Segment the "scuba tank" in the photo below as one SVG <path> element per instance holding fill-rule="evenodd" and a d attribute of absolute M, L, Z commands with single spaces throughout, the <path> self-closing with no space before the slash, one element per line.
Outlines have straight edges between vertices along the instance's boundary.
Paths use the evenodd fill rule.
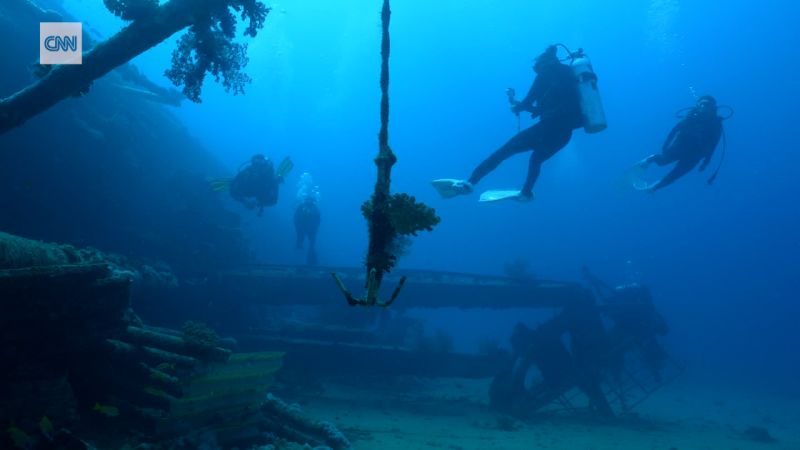
<path fill-rule="evenodd" d="M 586 133 L 597 133 L 607 128 L 607 124 L 597 84 L 598 79 L 592 68 L 590 61 L 581 48 L 576 53 L 570 53 L 571 62 L 569 64 L 578 80 L 578 86 L 583 122 L 583 126 Z"/>

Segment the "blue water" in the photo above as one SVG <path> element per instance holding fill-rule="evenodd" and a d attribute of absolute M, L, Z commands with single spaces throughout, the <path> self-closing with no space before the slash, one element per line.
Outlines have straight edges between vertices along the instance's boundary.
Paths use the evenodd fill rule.
<path fill-rule="evenodd" d="M 800 213 L 797 206 L 798 155 L 794 137 L 799 96 L 795 50 L 800 44 L 795 27 L 800 8 L 795 2 L 767 0 L 758 3 L 722 1 L 624 1 L 500 2 L 403 0 L 393 3 L 392 25 L 390 142 L 400 159 L 393 172 L 393 191 L 407 192 L 436 208 L 443 221 L 432 233 L 422 233 L 398 267 L 500 274 L 506 261 L 524 257 L 538 277 L 578 281 L 584 263 L 613 284 L 634 281 L 649 284 L 671 327 L 667 342 L 670 351 L 689 363 L 689 376 L 708 382 L 795 393 L 800 375 L 797 278 L 800 273 Z M 291 246 L 294 186 L 303 170 L 311 173 L 320 187 L 323 223 L 317 243 L 321 265 L 361 265 L 368 235 L 358 207 L 371 193 L 375 172 L 372 160 L 377 151 L 380 1 L 284 1 L 274 4 L 264 29 L 249 44 L 249 73 L 253 80 L 244 96 L 232 96 L 207 80 L 200 105 L 186 103 L 175 111 L 189 129 L 232 173 L 256 151 L 277 159 L 290 154 L 297 166 L 282 188 L 280 203 L 258 219 L 231 202 L 229 208 L 243 214 L 243 227 L 261 262 L 299 264 L 304 257 Z M 441 200 L 428 183 L 433 178 L 467 176 L 475 165 L 517 131 L 516 117 L 509 113 L 504 91 L 508 86 L 525 93 L 532 80 L 531 60 L 554 41 L 586 50 L 596 70 L 610 128 L 596 136 L 577 131 L 569 145 L 544 165 L 533 204 L 478 205 L 475 197 Z M 729 154 L 714 186 L 705 184 L 708 173 L 692 173 L 652 197 L 614 185 L 626 167 L 657 150 L 675 122 L 674 113 L 705 93 L 734 108 L 736 115 L 725 123 Z M 497 313 L 497 323 L 478 320 L 481 313 L 434 313 L 435 322 L 458 335 L 459 346 L 471 347 L 482 331 L 504 340 L 514 320 Z M 107 37 L 122 26 L 96 2 L 68 0 L 65 7 Z M 482 182 L 481 188 L 517 188 L 527 167 L 527 154 L 509 160 Z M 153 80 L 162 84 L 174 38 L 133 61 Z"/>

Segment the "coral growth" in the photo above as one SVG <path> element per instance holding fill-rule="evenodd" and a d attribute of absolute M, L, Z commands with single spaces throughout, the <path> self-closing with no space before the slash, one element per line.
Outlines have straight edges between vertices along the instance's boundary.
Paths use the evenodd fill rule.
<path fill-rule="evenodd" d="M 409 235 L 416 236 L 419 231 L 432 231 L 434 226 L 440 222 L 440 218 L 436 214 L 434 209 L 429 207 L 422 203 L 418 203 L 414 197 L 404 193 L 392 195 L 388 200 L 387 205 L 387 213 L 394 229 L 400 235 Z"/>
<path fill-rule="evenodd" d="M 270 9 L 257 0 L 231 0 L 218 7 L 213 9 L 208 17 L 196 22 L 180 40 L 172 55 L 172 66 L 164 74 L 177 86 L 183 86 L 183 93 L 191 100 L 199 103 L 202 85 L 207 73 L 211 74 L 217 83 L 221 81 L 227 93 L 231 91 L 234 95 L 244 93 L 244 86 L 252 80 L 242 70 L 248 64 L 247 45 L 235 42 L 237 15 L 249 23 L 243 34 L 254 38 L 263 25 Z"/>
<path fill-rule="evenodd" d="M 236 23 L 239 18 L 247 23 L 244 36 L 254 37 L 263 26 L 270 9 L 258 0 L 227 0 L 209 8 L 208 12 L 198 13 L 187 33 L 179 39 L 177 46 L 172 55 L 171 68 L 164 73 L 175 85 L 182 88 L 186 97 L 195 102 L 201 102 L 200 94 L 206 74 L 210 73 L 217 83 L 221 81 L 226 91 L 235 94 L 244 93 L 244 86 L 251 81 L 250 77 L 241 71 L 248 64 L 247 45 L 234 42 L 236 35 Z M 115 15 L 125 20 L 134 21 L 148 18 L 154 15 L 159 7 L 159 0 L 104 0 L 105 7 Z"/>
<path fill-rule="evenodd" d="M 182 335 L 187 347 L 200 354 L 212 351 L 217 345 L 219 338 L 216 332 L 204 324 L 191 321 L 187 321 L 182 327 Z"/>
<path fill-rule="evenodd" d="M 139 277 L 136 281 L 140 281 L 143 285 L 163 287 L 176 287 L 179 285 L 179 281 L 170 268 L 166 263 L 159 261 L 151 265 L 147 264 L 142 265 L 139 269 Z"/>
<path fill-rule="evenodd" d="M 287 403 L 272 394 L 268 394 L 261 408 L 262 413 L 270 420 L 271 430 L 277 437 L 304 444 L 309 448 L 329 448 L 335 450 L 351 449 L 351 444 L 346 436 L 332 423 L 323 421 L 317 421 L 304 415 L 299 407 Z"/>
<path fill-rule="evenodd" d="M 128 21 L 137 20 L 147 17 L 154 13 L 159 4 L 158 0 L 103 0 L 106 8 L 116 16 Z"/>
<path fill-rule="evenodd" d="M 434 209 L 416 201 L 415 197 L 402 193 L 391 195 L 382 203 L 383 207 L 376 210 L 374 206 L 376 203 L 374 194 L 371 200 L 362 204 L 362 213 L 369 223 L 371 234 L 376 238 L 375 242 L 382 242 L 386 245 L 375 245 L 370 250 L 368 265 L 388 271 L 394 266 L 398 257 L 405 252 L 410 242 L 408 236 L 416 236 L 419 231 L 430 231 L 441 221 Z"/>

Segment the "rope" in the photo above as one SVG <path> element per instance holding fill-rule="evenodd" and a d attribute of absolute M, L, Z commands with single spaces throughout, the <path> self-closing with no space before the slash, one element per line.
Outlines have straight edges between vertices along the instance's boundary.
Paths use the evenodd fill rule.
<path fill-rule="evenodd" d="M 391 11 L 390 12 L 389 0 L 384 0 L 381 14 L 382 22 L 382 31 L 381 54 L 382 59 L 380 79 L 381 97 L 381 101 L 380 116 L 381 126 L 379 134 L 379 149 L 388 146 L 389 96 L 388 98 L 389 79 L 389 66 L 390 44 L 389 27 Z"/>
<path fill-rule="evenodd" d="M 384 0 L 381 13 L 382 28 L 381 51 L 381 65 L 380 82 L 381 94 L 379 144 L 379 152 L 375 161 L 377 168 L 377 180 L 369 209 L 373 210 L 368 218 L 369 224 L 369 246 L 366 264 L 367 273 L 366 280 L 366 298 L 355 298 L 352 293 L 346 289 L 343 283 L 336 273 L 332 274 L 349 305 L 377 306 L 388 307 L 394 302 L 405 282 L 405 277 L 402 278 L 388 301 L 382 302 L 378 300 L 378 292 L 385 274 L 393 265 L 396 258 L 391 252 L 390 248 L 396 236 L 388 211 L 390 199 L 391 168 L 396 163 L 396 157 L 388 144 L 389 100 L 388 92 L 389 84 L 389 65 L 390 45 L 389 26 L 391 14 L 389 0 Z"/>

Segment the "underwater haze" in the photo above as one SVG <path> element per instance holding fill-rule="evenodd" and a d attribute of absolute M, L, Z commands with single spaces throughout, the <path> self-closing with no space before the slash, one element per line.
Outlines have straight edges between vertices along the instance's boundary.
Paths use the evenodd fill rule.
<path fill-rule="evenodd" d="M 798 178 L 800 162 L 795 135 L 800 86 L 797 82 L 800 3 L 787 1 L 591 0 L 537 1 L 397 0 L 392 3 L 391 30 L 389 143 L 399 159 L 392 172 L 392 192 L 406 192 L 435 209 L 442 223 L 415 238 L 394 271 L 416 269 L 503 276 L 506 264 L 519 259 L 538 279 L 582 282 L 582 266 L 613 285 L 647 284 L 670 329 L 663 346 L 686 367 L 681 382 L 716 396 L 760 397 L 796 403 L 800 396 L 800 285 L 800 218 Z M 222 266 L 244 264 L 305 265 L 306 253 L 295 249 L 295 195 L 302 173 L 309 172 L 318 188 L 321 223 L 315 248 L 320 267 L 363 267 L 368 243 L 367 224 L 359 209 L 375 188 L 380 102 L 380 1 L 283 0 L 265 3 L 272 9 L 257 37 L 239 36 L 248 46 L 246 72 L 252 80 L 241 95 L 233 95 L 207 76 L 199 104 L 184 100 L 179 107 L 166 106 L 187 138 L 173 141 L 157 138 L 145 149 L 154 164 L 134 167 L 135 156 L 115 161 L 116 138 L 105 140 L 96 171 L 111 179 L 131 169 L 138 187 L 126 192 L 123 174 L 107 188 L 75 187 L 73 196 L 54 183 L 55 195 L 26 194 L 25 185 L 61 172 L 60 163 L 37 168 L 37 156 L 53 151 L 69 162 L 72 144 L 37 141 L 36 118 L 0 138 L 0 156 L 8 174 L 0 230 L 35 239 L 51 240 L 166 261 L 194 278 L 212 277 L 214 260 Z M 513 156 L 484 178 L 474 194 L 443 200 L 430 183 L 437 178 L 466 178 L 476 165 L 535 119 L 510 113 L 505 90 L 510 87 L 523 96 L 534 80 L 533 61 L 550 43 L 585 49 L 596 75 L 609 128 L 593 135 L 576 129 L 569 144 L 543 165 L 532 202 L 478 203 L 478 191 L 520 188 L 528 167 L 528 153 Z M 703 95 L 712 95 L 735 113 L 724 121 L 726 156 L 714 184 L 706 183 L 723 155 L 721 143 L 705 173 L 694 171 L 654 195 L 634 190 L 625 174 L 634 163 L 660 150 L 681 109 L 691 107 Z M 232 176 L 257 152 L 278 163 L 288 155 L 295 165 L 280 188 L 278 203 L 258 215 L 222 193 L 185 194 L 192 200 L 172 200 L 172 190 L 159 202 L 159 189 L 172 189 L 156 171 L 199 173 L 208 178 Z M 409 311 L 453 337 L 455 350 L 472 353 L 487 339 L 506 344 L 516 321 L 536 325 L 539 316 L 518 311 L 442 309 Z M 105 40 L 127 25 L 96 0 L 39 2 L 69 12 L 95 40 Z M 165 76 L 179 33 L 130 61 L 151 81 L 165 88 L 174 87 Z M 12 94 L 34 80 L 12 77 L 0 74 L 1 98 Z M 242 233 L 232 237 L 203 226 L 205 216 L 232 226 Z M 70 98 L 56 108 L 63 114 L 81 112 L 83 98 Z M 651 182 L 668 171 L 654 166 L 647 174 Z M 101 183 L 83 176 L 69 183 Z M 181 212 L 169 213 L 172 201 Z"/>
<path fill-rule="evenodd" d="M 593 1 L 537 2 L 406 1 L 393 5 L 392 24 L 390 141 L 398 156 L 392 189 L 410 193 L 438 210 L 443 222 L 431 233 L 422 233 L 400 264 L 404 267 L 501 274 L 504 263 L 519 257 L 530 261 L 531 271 L 542 278 L 578 280 L 582 264 L 618 283 L 637 281 L 651 286 L 673 329 L 669 339 L 704 369 L 711 383 L 727 382 L 799 392 L 794 380 L 800 379 L 797 278 L 800 268 L 800 213 L 795 202 L 798 157 L 790 134 L 800 87 L 793 81 L 796 64 L 786 53 L 800 44 L 793 22 L 800 8 L 792 2 L 768 1 L 755 8 L 743 2 Z M 254 79 L 244 96 L 232 97 L 210 82 L 204 86 L 203 104 L 185 104 L 178 112 L 192 133 L 233 170 L 256 151 L 278 159 L 290 154 L 300 170 L 312 173 L 321 190 L 324 222 L 318 239 L 321 263 L 332 266 L 361 264 L 366 243 L 366 226 L 358 210 L 373 188 L 378 125 L 379 7 L 361 2 L 282 2 L 274 4 L 264 31 L 250 43 L 250 63 L 246 70 Z M 480 205 L 472 197 L 442 202 L 428 183 L 434 178 L 463 176 L 516 132 L 516 118 L 508 112 L 505 88 L 526 92 L 532 80 L 531 61 L 550 43 L 585 48 L 597 73 L 609 128 L 596 136 L 576 131 L 570 144 L 544 165 L 533 204 Z M 706 185 L 707 173 L 693 173 L 653 197 L 618 188 L 618 180 L 630 164 L 658 150 L 675 121 L 674 113 L 707 93 L 735 109 L 735 116 L 725 123 L 729 153 L 715 185 Z M 290 241 L 276 237 L 291 234 L 291 176 L 277 208 L 244 223 L 263 262 L 298 263 Z M 516 188 L 524 179 L 528 156 L 513 156 L 481 184 L 487 187 Z M 134 61 L 155 80 L 160 80 L 171 46 L 166 43 Z M 455 330 L 473 326 L 443 318 Z"/>

